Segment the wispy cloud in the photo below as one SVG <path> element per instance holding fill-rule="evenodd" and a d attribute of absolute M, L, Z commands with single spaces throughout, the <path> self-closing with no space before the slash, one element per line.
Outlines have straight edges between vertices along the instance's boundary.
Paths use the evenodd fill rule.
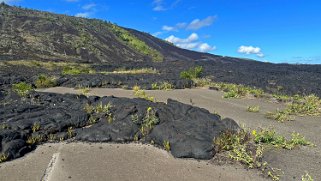
<path fill-rule="evenodd" d="M 164 0 L 154 0 L 153 3 L 153 7 L 154 5 L 153 10 L 156 11 L 164 11 L 175 8 L 179 3 L 182 0 L 177 0 L 173 2 L 169 5 L 165 4 Z"/>
<path fill-rule="evenodd" d="M 90 4 L 86 4 L 81 7 L 85 12 L 80 12 L 75 15 L 76 17 L 80 17 L 87 18 L 95 14 L 96 10 L 97 11 L 95 7 L 98 6 L 94 3 L 88 3 Z"/>
<path fill-rule="evenodd" d="M 194 33 L 193 33 L 186 38 L 179 38 L 173 35 L 170 36 L 165 39 L 167 41 L 172 43 L 181 48 L 193 50 L 197 50 L 203 52 L 208 52 L 216 49 L 216 47 L 214 46 L 210 46 L 209 44 L 199 41 L 199 37 L 198 34 Z"/>
<path fill-rule="evenodd" d="M 82 5 L 82 9 L 86 10 L 90 10 L 96 7 L 96 4 L 94 3 L 89 3 L 91 4 L 87 4 L 83 6 Z"/>
<path fill-rule="evenodd" d="M 211 26 L 214 22 L 216 18 L 216 16 L 209 16 L 206 18 L 201 20 L 199 19 L 195 19 L 191 22 L 189 24 L 187 27 L 187 29 L 193 30 L 197 30 L 204 27 L 209 26 Z"/>
<path fill-rule="evenodd" d="M 262 52 L 260 47 L 248 46 L 240 46 L 237 51 L 240 53 L 249 55 L 252 54 L 256 55 L 261 58 L 265 56 L 264 55 Z"/>
<path fill-rule="evenodd" d="M 164 11 L 167 9 L 165 9 L 163 4 L 164 4 L 163 0 L 154 0 L 153 3 L 154 7 L 153 10 L 156 11 Z"/>
<path fill-rule="evenodd" d="M 162 28 L 162 30 L 166 32 L 175 31 L 179 31 L 180 29 L 193 30 L 197 30 L 207 26 L 211 26 L 214 22 L 216 18 L 216 16 L 209 16 L 206 18 L 201 20 L 199 19 L 195 19 L 189 23 L 184 22 L 178 23 L 177 24 L 173 26 L 165 25 Z"/>

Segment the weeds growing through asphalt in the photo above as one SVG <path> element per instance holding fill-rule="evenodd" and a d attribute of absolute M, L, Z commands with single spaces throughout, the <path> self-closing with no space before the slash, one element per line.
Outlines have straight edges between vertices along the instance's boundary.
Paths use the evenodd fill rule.
<path fill-rule="evenodd" d="M 312 175 L 311 177 L 307 171 L 305 174 L 301 176 L 301 181 L 314 181 L 314 178 L 313 180 Z"/>
<path fill-rule="evenodd" d="M 291 139 L 287 139 L 283 136 L 279 135 L 272 129 L 261 129 L 259 130 L 246 131 L 242 130 L 238 132 L 234 132 L 228 131 L 224 132 L 218 137 L 213 140 L 215 147 L 216 152 L 227 152 L 228 157 L 233 160 L 240 162 L 244 164 L 249 168 L 255 168 L 259 169 L 268 176 L 274 180 L 279 180 L 280 175 L 278 169 L 272 168 L 267 163 L 262 160 L 264 152 L 264 147 L 271 146 L 284 149 L 292 149 L 297 146 L 313 146 L 313 144 L 305 139 L 301 134 L 295 133 L 292 134 Z"/>
<path fill-rule="evenodd" d="M 258 106 L 248 106 L 247 111 L 250 112 L 256 113 L 260 111 L 260 107 Z"/>

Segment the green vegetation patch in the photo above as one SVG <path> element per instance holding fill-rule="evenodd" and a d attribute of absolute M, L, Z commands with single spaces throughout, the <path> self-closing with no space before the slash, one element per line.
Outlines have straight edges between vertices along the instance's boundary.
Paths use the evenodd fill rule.
<path fill-rule="evenodd" d="M 93 74 L 97 72 L 91 68 L 87 67 L 75 66 L 65 66 L 64 68 L 63 66 L 62 74 L 65 75 L 72 75 L 87 74 Z"/>
<path fill-rule="evenodd" d="M 24 82 L 20 82 L 20 83 L 13 84 L 12 86 L 12 90 L 18 94 L 19 96 L 24 97 L 28 95 L 30 91 L 32 91 L 33 90 L 32 85 L 28 84 Z"/>
<path fill-rule="evenodd" d="M 111 24 L 111 29 L 114 34 L 125 43 L 134 49 L 138 52 L 144 55 L 146 55 L 152 58 L 152 60 L 156 62 L 160 62 L 163 61 L 164 58 L 162 54 L 156 50 L 149 46 L 144 42 L 133 35 L 128 31 L 114 24 Z"/>
<path fill-rule="evenodd" d="M 197 67 L 193 67 L 187 70 L 181 72 L 180 74 L 180 78 L 186 79 L 190 79 L 190 80 L 198 78 L 200 78 L 201 75 L 203 71 L 203 67 L 201 66 L 195 66 Z"/>
<path fill-rule="evenodd" d="M 145 136 L 154 128 L 155 124 L 156 126 L 159 122 L 159 120 L 157 116 L 156 117 L 156 112 L 152 107 L 148 107 L 146 111 L 146 114 L 143 120 L 143 122 L 141 126 L 140 131 L 144 137 Z"/>
<path fill-rule="evenodd" d="M 44 88 L 53 87 L 57 85 L 56 78 L 54 77 L 50 77 L 46 75 L 42 74 L 41 75 L 40 74 L 35 82 L 35 86 L 38 88 Z"/>
<path fill-rule="evenodd" d="M 154 68 L 144 68 L 130 69 L 126 69 L 120 68 L 122 69 L 117 69 L 111 72 L 100 72 L 98 73 L 105 74 L 157 74 L 160 72 L 158 71 Z"/>
<path fill-rule="evenodd" d="M 171 90 L 175 88 L 175 86 L 171 83 L 167 81 L 163 81 L 165 82 L 157 83 L 153 83 L 152 85 L 152 89 L 155 90 Z"/>
<path fill-rule="evenodd" d="M 286 108 L 283 110 L 278 110 L 274 112 L 269 112 L 265 114 L 267 118 L 276 120 L 280 122 L 294 120 L 294 118 L 292 115 L 304 116 L 308 115 L 309 116 L 320 116 L 321 112 L 321 102 L 320 98 L 312 94 L 313 95 L 303 96 L 299 96 L 297 95 L 286 100 L 290 100 L 292 101 L 288 102 Z"/>
<path fill-rule="evenodd" d="M 218 153 L 222 152 L 226 154 L 230 159 L 237 161 L 245 165 L 249 168 L 253 168 L 260 169 L 263 173 L 269 177 L 274 180 L 280 180 L 280 174 L 277 169 L 270 167 L 267 162 L 264 162 L 263 159 L 264 151 L 266 147 L 271 146 L 278 148 L 287 149 L 292 149 L 297 146 L 313 146 L 313 144 L 305 139 L 303 136 L 298 133 L 292 133 L 291 139 L 287 139 L 283 136 L 279 135 L 272 129 L 262 129 L 249 131 L 242 130 L 238 132 L 225 131 L 218 137 L 213 140 L 215 148 Z"/>
<path fill-rule="evenodd" d="M 134 93 L 134 95 L 137 97 L 150 101 L 154 102 L 156 101 L 154 97 L 150 96 L 148 96 L 146 92 L 143 90 L 141 90 L 139 86 L 135 86 L 133 87 Z"/>

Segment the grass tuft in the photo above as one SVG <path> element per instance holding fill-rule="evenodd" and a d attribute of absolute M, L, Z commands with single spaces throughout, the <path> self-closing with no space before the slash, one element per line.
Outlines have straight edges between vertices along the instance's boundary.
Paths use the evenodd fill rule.
<path fill-rule="evenodd" d="M 256 113 L 260 111 L 260 106 L 248 106 L 247 111 L 250 112 Z"/>
<path fill-rule="evenodd" d="M 19 96 L 24 97 L 28 95 L 30 91 L 34 90 L 33 89 L 31 85 L 24 82 L 19 82 L 21 83 L 13 84 L 12 86 L 12 90 L 18 94 Z"/>

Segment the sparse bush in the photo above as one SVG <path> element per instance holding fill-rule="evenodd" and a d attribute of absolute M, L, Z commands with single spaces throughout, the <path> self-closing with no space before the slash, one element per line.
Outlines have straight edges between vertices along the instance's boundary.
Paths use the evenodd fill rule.
<path fill-rule="evenodd" d="M 294 101 L 288 105 L 286 110 L 291 114 L 300 115 L 302 115 L 317 116 L 321 114 L 321 102 L 320 98 L 314 95 L 308 95 L 310 96 L 301 97 L 303 98 L 297 97 L 296 100 L 294 96 Z"/>
<path fill-rule="evenodd" d="M 31 145 L 39 143 L 43 141 L 44 141 L 44 137 L 40 135 L 36 136 L 27 137 L 29 138 L 27 140 L 26 143 Z"/>
<path fill-rule="evenodd" d="M 163 146 L 165 149 L 165 150 L 169 152 L 171 148 L 170 146 L 170 142 L 168 140 L 164 140 L 163 142 Z"/>
<path fill-rule="evenodd" d="M 180 77 L 184 79 L 191 79 L 189 80 L 195 79 L 200 77 L 203 71 L 203 67 L 201 66 L 196 66 L 196 67 L 188 69 L 189 70 L 183 71 L 180 73 Z"/>
<path fill-rule="evenodd" d="M 257 132 L 256 130 L 253 130 L 252 133 L 255 143 L 261 144 L 260 143 L 276 146 L 274 147 L 277 147 L 287 149 L 292 149 L 296 146 L 313 146 L 315 145 L 305 139 L 304 136 L 303 136 L 298 133 L 292 133 L 291 138 L 292 139 L 288 140 L 283 136 L 275 134 L 277 133 L 272 129 L 268 129 L 266 130 L 261 130 Z"/>
<path fill-rule="evenodd" d="M 131 119 L 133 123 L 137 124 L 139 122 L 139 118 L 138 114 L 133 114 L 135 115 L 131 115 Z"/>
<path fill-rule="evenodd" d="M 146 113 L 145 118 L 144 116 L 143 122 L 141 126 L 140 131 L 144 136 L 148 134 L 154 127 L 156 125 L 159 123 L 159 120 L 157 116 L 156 117 L 156 112 L 152 107 L 148 107 Z"/>
<path fill-rule="evenodd" d="M 32 129 L 33 132 L 36 132 L 40 130 L 40 125 L 41 127 L 40 123 L 37 122 L 33 124 Z"/>
<path fill-rule="evenodd" d="M 153 83 L 152 85 L 152 89 L 155 90 L 170 90 L 174 89 L 174 85 L 169 82 L 165 81 L 159 84 L 160 83 Z"/>
<path fill-rule="evenodd" d="M 63 69 L 62 74 L 65 75 L 72 75 L 87 74 L 92 74 L 96 73 L 96 71 L 90 68 L 86 67 L 78 66 L 79 67 L 75 66 L 65 66 Z"/>
<path fill-rule="evenodd" d="M 260 106 L 248 106 L 247 111 L 250 112 L 256 113 L 260 111 Z"/>
<path fill-rule="evenodd" d="M 277 135 L 275 131 L 271 129 L 262 130 L 262 129 L 258 131 L 256 130 L 248 131 L 242 130 L 238 132 L 225 131 L 218 137 L 213 140 L 215 147 L 216 152 L 227 152 L 229 158 L 233 160 L 238 161 L 246 165 L 250 168 L 257 168 L 261 170 L 266 175 L 274 180 L 279 180 L 280 175 L 279 174 L 280 170 L 270 167 L 267 163 L 262 161 L 265 146 L 271 145 L 279 148 L 288 149 L 292 149 L 293 147 L 302 145 L 305 146 L 310 145 L 314 145 L 308 141 L 302 136 L 297 133 L 292 133 L 292 137 L 289 141 L 283 136 Z"/>
<path fill-rule="evenodd" d="M 8 160 L 8 155 L 4 154 L 0 154 L 0 163 L 4 162 Z"/>
<path fill-rule="evenodd" d="M 19 82 L 21 83 L 13 84 L 12 86 L 12 90 L 18 94 L 20 96 L 24 97 L 28 95 L 30 91 L 34 90 L 33 89 L 31 85 L 24 82 Z"/>
<path fill-rule="evenodd" d="M 43 75 L 39 75 L 37 80 L 35 82 L 35 86 L 38 88 L 45 88 L 52 87 L 56 86 L 56 79 L 54 78 L 49 78 L 48 76 L 41 74 Z"/>
<path fill-rule="evenodd" d="M 267 112 L 265 115 L 266 118 L 275 120 L 279 122 L 292 121 L 294 120 L 294 117 L 289 114 L 290 113 L 286 111 L 288 110 L 278 110 L 275 112 Z"/>
<path fill-rule="evenodd" d="M 204 78 L 193 78 L 192 80 L 194 83 L 196 87 L 203 87 L 210 86 L 212 83 L 210 78 L 206 77 Z"/>
<path fill-rule="evenodd" d="M 151 96 L 148 96 L 146 92 L 143 90 L 141 90 L 139 86 L 135 86 L 133 87 L 134 93 L 134 95 L 140 98 L 145 99 L 149 101 L 155 102 L 155 98 Z"/>
<path fill-rule="evenodd" d="M 160 73 L 154 68 L 138 68 L 136 69 L 117 69 L 112 72 L 104 72 L 102 73 L 109 74 L 155 74 Z"/>
<path fill-rule="evenodd" d="M 75 133 L 72 127 L 68 127 L 67 134 L 68 134 L 68 138 L 72 138 L 75 134 Z"/>

